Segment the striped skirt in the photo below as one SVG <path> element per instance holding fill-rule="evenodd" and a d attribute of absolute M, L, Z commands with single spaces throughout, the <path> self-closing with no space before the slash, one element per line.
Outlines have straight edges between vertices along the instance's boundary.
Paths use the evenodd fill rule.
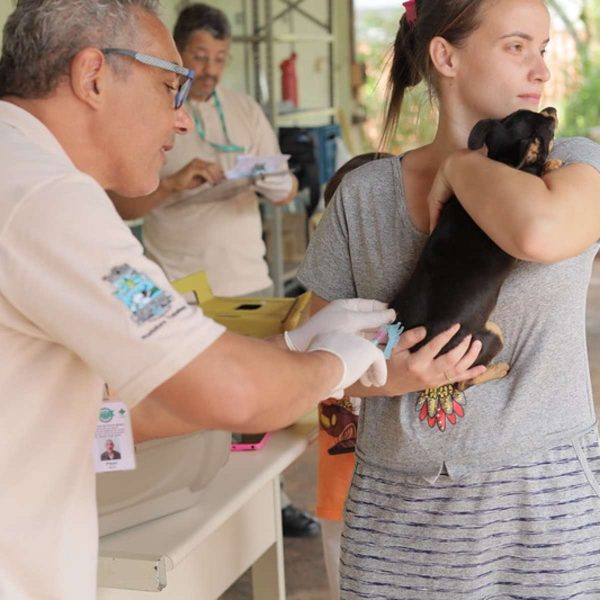
<path fill-rule="evenodd" d="M 358 460 L 346 508 L 341 561 L 341 600 L 489 600 L 496 599 L 533 600 L 600 599 L 600 445 L 595 431 L 572 443 L 532 455 L 532 459 L 516 466 L 495 469 L 453 481 L 443 475 L 432 485 L 421 479 L 401 476 L 388 470 L 378 470 Z"/>

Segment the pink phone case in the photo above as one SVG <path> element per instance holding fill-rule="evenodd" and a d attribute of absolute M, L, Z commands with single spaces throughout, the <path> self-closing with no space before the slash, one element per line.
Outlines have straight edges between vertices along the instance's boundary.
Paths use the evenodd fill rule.
<path fill-rule="evenodd" d="M 267 432 L 262 434 L 240 434 L 247 437 L 247 440 L 237 441 L 232 441 L 231 446 L 231 451 L 244 451 L 257 450 L 262 448 L 270 437 L 271 433 Z"/>

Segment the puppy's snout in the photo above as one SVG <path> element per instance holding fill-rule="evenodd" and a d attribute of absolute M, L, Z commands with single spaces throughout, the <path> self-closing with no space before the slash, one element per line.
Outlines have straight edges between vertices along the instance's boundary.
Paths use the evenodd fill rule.
<path fill-rule="evenodd" d="M 556 119 L 557 117 L 557 110 L 553 107 L 547 107 L 540 112 L 546 116 L 552 117 Z"/>
<path fill-rule="evenodd" d="M 556 128 L 558 124 L 558 120 L 557 111 L 554 107 L 547 107 L 541 111 L 541 114 L 547 117 L 552 119 L 552 130 L 553 132 Z"/>

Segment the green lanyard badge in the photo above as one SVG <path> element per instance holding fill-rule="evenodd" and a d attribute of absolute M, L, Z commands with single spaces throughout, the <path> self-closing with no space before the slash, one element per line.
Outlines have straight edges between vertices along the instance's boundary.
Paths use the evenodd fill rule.
<path fill-rule="evenodd" d="M 200 118 L 196 110 L 192 105 L 192 112 L 196 131 L 200 138 L 207 143 L 213 148 L 219 152 L 226 153 L 245 153 L 245 148 L 231 143 L 228 133 L 223 111 L 221 104 L 216 91 L 213 93 L 216 109 L 220 120 L 222 131 L 226 140 L 227 144 L 221 144 L 208 141 Z"/>

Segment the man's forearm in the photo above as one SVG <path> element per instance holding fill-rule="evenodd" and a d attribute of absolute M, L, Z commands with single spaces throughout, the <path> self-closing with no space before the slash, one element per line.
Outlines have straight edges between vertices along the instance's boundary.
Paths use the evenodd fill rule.
<path fill-rule="evenodd" d="M 292 423 L 315 407 L 319 401 L 327 397 L 341 379 L 343 368 L 341 361 L 331 353 L 321 351 L 298 353 L 283 350 L 268 342 L 226 333 L 174 376 L 162 384 L 132 411 L 136 440 L 185 434 L 196 430 L 209 428 L 243 432 L 253 432 L 278 429 Z"/>
<path fill-rule="evenodd" d="M 165 180 L 161 180 L 157 189 L 152 193 L 146 196 L 131 198 L 122 196 L 112 191 L 107 192 L 122 219 L 127 220 L 141 218 L 155 208 L 165 203 L 168 199 L 172 192 L 168 184 Z"/>
<path fill-rule="evenodd" d="M 131 410 L 131 414 L 133 433 L 135 443 L 139 443 L 147 440 L 188 434 L 202 429 L 195 424 L 180 419 L 170 411 L 162 404 L 149 396 L 139 403 Z"/>

